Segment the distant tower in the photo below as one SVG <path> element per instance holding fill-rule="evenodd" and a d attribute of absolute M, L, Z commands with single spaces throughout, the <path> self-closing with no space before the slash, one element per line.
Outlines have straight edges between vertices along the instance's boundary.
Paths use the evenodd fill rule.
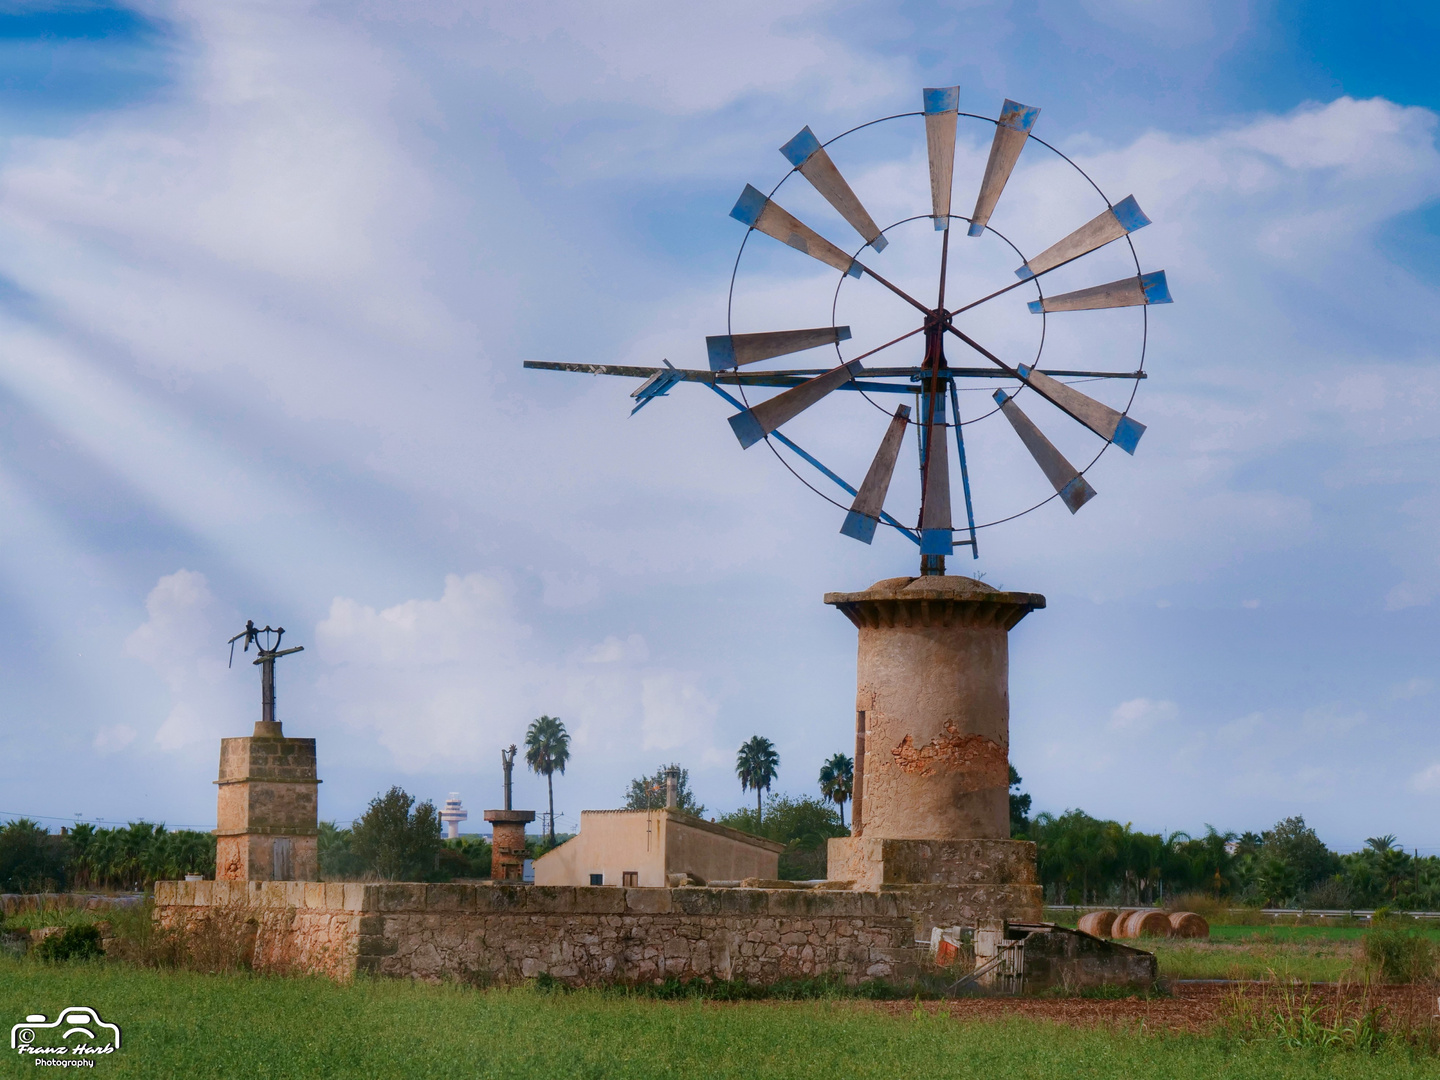
<path fill-rule="evenodd" d="M 459 793 L 451 792 L 448 797 L 439 816 L 446 829 L 446 839 L 456 839 L 459 835 L 459 824 L 468 819 L 468 813 L 462 806 Z"/>

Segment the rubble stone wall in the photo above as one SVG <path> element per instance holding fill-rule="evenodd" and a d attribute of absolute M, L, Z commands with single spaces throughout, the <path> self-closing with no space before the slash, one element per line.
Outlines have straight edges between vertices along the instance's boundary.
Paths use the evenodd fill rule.
<path fill-rule="evenodd" d="M 155 916 L 160 925 L 187 933 L 219 920 L 242 921 L 253 935 L 251 962 L 257 970 L 322 973 L 343 982 L 362 972 L 435 981 L 452 978 L 481 984 L 513 982 L 545 974 L 574 985 L 653 981 L 669 977 L 735 979 L 764 983 L 794 977 L 834 974 L 850 982 L 911 976 L 924 956 L 903 896 L 892 893 L 788 889 L 553 887 L 515 885 L 365 884 L 206 881 L 156 883 Z"/>

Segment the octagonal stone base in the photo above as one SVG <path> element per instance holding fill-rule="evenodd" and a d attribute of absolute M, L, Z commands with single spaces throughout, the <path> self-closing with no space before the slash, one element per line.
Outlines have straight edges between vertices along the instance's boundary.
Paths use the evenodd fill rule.
<path fill-rule="evenodd" d="M 852 888 L 865 891 L 896 890 L 911 896 L 911 905 L 928 913 L 924 921 L 934 925 L 972 925 L 980 920 L 1039 921 L 1043 914 L 1043 897 L 1037 874 L 1035 845 L 1028 841 L 981 839 L 890 839 L 863 837 L 831 838 L 827 847 L 828 879 L 853 883 Z"/>

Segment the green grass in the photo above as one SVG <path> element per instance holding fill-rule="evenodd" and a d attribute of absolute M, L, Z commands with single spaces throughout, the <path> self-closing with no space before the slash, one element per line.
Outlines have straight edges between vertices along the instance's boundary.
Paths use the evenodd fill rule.
<path fill-rule="evenodd" d="M 1275 976 L 1303 981 L 1327 982 L 1362 976 L 1365 964 L 1362 941 L 1369 928 L 1365 925 L 1211 925 L 1209 940 L 1190 940 L 1147 938 L 1129 943 L 1156 954 L 1162 978 L 1226 978 L 1259 979 Z M 1440 927 L 1417 922 L 1408 924 L 1436 942 L 1440 942 Z M 1048 911 L 1047 916 L 1071 916 L 1069 911 Z"/>
<path fill-rule="evenodd" d="M 0 930 L 13 929 L 32 929 L 53 926 L 89 925 L 110 918 L 112 913 L 108 911 L 94 911 L 82 909 L 44 909 L 46 910 L 20 912 L 5 917 L 0 924 Z"/>
<path fill-rule="evenodd" d="M 1028 1021 L 962 1022 L 900 1007 L 899 1014 L 855 1001 L 775 1003 L 666 1002 L 593 993 L 546 994 L 527 989 L 481 991 L 367 979 L 347 988 L 319 980 L 145 970 L 114 964 L 51 966 L 0 959 L 0 1018 L 7 1026 L 34 1009 L 51 1014 L 69 1004 L 87 1004 L 123 1030 L 123 1050 L 86 1073 L 130 1077 L 362 1077 L 366 1080 L 444 1076 L 685 1078 L 854 1077 L 1025 1077 L 1029 1080 L 1154 1076 L 1174 1080 L 1247 1080 L 1251 1078 L 1434 1077 L 1435 1062 L 1398 1047 L 1375 1054 L 1285 1049 L 1275 1043 L 1058 1026 Z M 35 1065 L 2 1055 L 0 1075 L 34 1075 Z"/>

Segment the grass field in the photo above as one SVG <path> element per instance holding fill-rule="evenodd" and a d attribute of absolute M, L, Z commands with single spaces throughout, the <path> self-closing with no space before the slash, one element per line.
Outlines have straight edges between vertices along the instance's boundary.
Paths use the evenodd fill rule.
<path fill-rule="evenodd" d="M 1319 982 L 1362 978 L 1365 973 L 1363 942 L 1366 926 L 1282 925 L 1212 925 L 1209 940 L 1171 940 L 1150 938 L 1128 943 L 1156 953 L 1162 977 L 1170 979 L 1203 978 L 1262 979 L 1271 977 Z M 1416 923 L 1416 929 L 1440 944 L 1440 927 Z M 1047 911 L 1047 917 L 1072 913 Z"/>
<path fill-rule="evenodd" d="M 122 1077 L 362 1077 L 366 1080 L 452 1076 L 503 1077 L 703 1077 L 923 1077 L 1127 1078 L 1159 1075 L 1169 1079 L 1436 1077 L 1437 1061 L 1396 1045 L 1372 1054 L 1350 1051 L 1289 1050 L 1273 1042 L 1240 1042 L 1227 1037 L 1159 1034 L 1102 1027 L 1085 1029 L 1027 1020 L 957 1021 L 946 1015 L 850 1000 L 779 1003 L 662 1002 L 590 992 L 547 994 L 531 989 L 481 991 L 367 979 L 347 988 L 318 980 L 146 970 L 106 963 L 60 966 L 0 959 L 0 1016 L 7 1026 L 33 1010 L 53 1014 L 68 1004 L 86 1004 L 123 1029 L 123 1051 L 84 1072 Z M 37 1066 L 10 1054 L 7 1039 L 0 1075 L 32 1075 Z"/>

